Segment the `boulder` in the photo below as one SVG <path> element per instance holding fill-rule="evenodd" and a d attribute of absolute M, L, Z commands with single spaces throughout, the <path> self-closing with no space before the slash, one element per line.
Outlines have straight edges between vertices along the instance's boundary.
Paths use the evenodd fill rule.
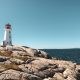
<path fill-rule="evenodd" d="M 75 80 L 77 76 L 76 74 L 77 74 L 75 70 L 76 69 L 72 69 L 72 70 L 67 68 L 63 73 L 64 78 L 65 78 L 69 80 L 70 79 L 71 80 Z"/>
<path fill-rule="evenodd" d="M 48 69 L 54 70 L 57 69 L 58 66 L 55 64 L 47 64 L 49 65 L 45 65 L 38 70 L 41 71 Z"/>
<path fill-rule="evenodd" d="M 41 50 L 39 50 L 38 55 L 40 57 L 47 58 L 48 59 L 52 59 L 52 57 L 47 53 Z"/>
<path fill-rule="evenodd" d="M 41 71 L 39 70 L 44 68 L 45 69 L 48 67 L 49 63 L 44 61 L 45 60 L 41 60 L 37 59 L 35 60 L 34 60 L 27 64 L 20 65 L 19 68 L 21 68 L 23 70 L 27 71 L 31 73 L 32 72 L 33 73 L 34 72 Z"/>
<path fill-rule="evenodd" d="M 22 65 L 17 66 L 19 67 L 19 70 L 20 68 L 23 72 L 30 73 L 30 69 L 29 71 L 28 68 L 27 69 L 23 63 Z"/>
<path fill-rule="evenodd" d="M 37 76 L 31 74 L 23 73 L 22 75 L 22 79 L 20 80 L 43 80 L 43 79 Z"/>
<path fill-rule="evenodd" d="M 54 77 L 53 75 L 53 80 L 55 79 L 58 80 L 64 80 L 63 74 L 61 73 L 55 73 Z"/>
<path fill-rule="evenodd" d="M 21 47 L 17 46 L 12 46 L 12 53 L 13 51 L 12 55 L 15 56 L 28 56 L 35 57 L 33 56 L 40 57 L 51 59 L 51 56 L 47 55 L 49 54 L 41 50 L 31 48 L 22 46 Z"/>
<path fill-rule="evenodd" d="M 24 50 L 28 53 L 29 53 L 30 56 L 37 56 L 34 54 L 38 54 L 38 50 L 37 49 L 27 48 Z"/>
<path fill-rule="evenodd" d="M 53 77 L 53 75 L 56 73 L 48 69 L 45 70 L 41 71 L 40 71 L 36 73 L 33 74 L 35 75 L 44 79 L 44 78 Z"/>
<path fill-rule="evenodd" d="M 19 71 L 11 70 L 12 69 L 5 71 L 1 73 L 0 78 L 0 80 L 20 80 L 20 77 L 21 73 Z"/>
<path fill-rule="evenodd" d="M 28 46 L 28 48 L 24 47 L 22 47 L 24 50 L 25 51 L 31 56 L 35 56 L 40 57 L 51 59 L 51 56 L 47 53 L 41 50 L 29 48 Z"/>
<path fill-rule="evenodd" d="M 22 46 L 13 45 L 12 48 L 13 51 L 22 51 L 24 50 L 20 47 Z"/>
<path fill-rule="evenodd" d="M 9 57 L 1 56 L 0 57 L 0 62 L 3 62 L 9 59 Z"/>
<path fill-rule="evenodd" d="M 26 52 L 20 51 L 13 51 L 12 56 L 18 56 L 16 57 L 24 56 L 28 56 L 30 55 Z"/>
<path fill-rule="evenodd" d="M 76 65 L 77 76 L 77 80 L 79 80 L 80 78 L 80 65 Z"/>
<path fill-rule="evenodd" d="M 3 63 L 5 64 L 11 64 L 11 62 L 12 61 L 8 60 Z"/>
<path fill-rule="evenodd" d="M 27 64 L 23 64 L 18 66 L 21 70 L 28 73 L 33 74 L 37 76 L 42 78 L 51 77 L 53 76 L 55 72 L 57 72 L 57 71 L 54 71 L 51 69 L 56 69 L 57 67 L 57 65 L 55 64 L 51 64 L 43 59 L 36 59 Z M 63 72 L 63 68 L 58 68 L 58 71 L 59 72 Z"/>
<path fill-rule="evenodd" d="M 0 51 L 5 51 L 7 49 L 5 47 L 1 46 L 0 47 Z"/>
<path fill-rule="evenodd" d="M 61 67 L 59 67 L 55 69 L 51 69 L 55 72 L 58 72 L 63 73 L 65 70 L 65 68 Z"/>
<path fill-rule="evenodd" d="M 67 79 L 68 80 L 78 80 L 74 77 L 73 76 L 73 75 L 69 75 Z"/>
<path fill-rule="evenodd" d="M 34 75 L 22 72 L 18 71 L 16 71 L 11 69 L 6 71 L 5 71 L 0 74 L 0 80 L 42 80 L 42 79 Z"/>
<path fill-rule="evenodd" d="M 13 58 L 11 58 L 10 61 L 11 62 L 15 64 L 18 64 L 19 65 L 24 63 L 24 61 L 19 59 Z"/>

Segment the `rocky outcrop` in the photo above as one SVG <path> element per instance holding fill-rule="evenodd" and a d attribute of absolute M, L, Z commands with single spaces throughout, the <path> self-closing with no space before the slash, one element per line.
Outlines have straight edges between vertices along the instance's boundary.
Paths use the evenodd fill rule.
<path fill-rule="evenodd" d="M 52 58 L 45 52 L 40 50 L 34 49 L 27 47 L 23 46 L 19 47 L 21 46 L 8 46 L 6 47 L 0 47 L 0 80 L 80 80 L 80 65 L 75 64 L 77 63 L 72 63 L 71 61 L 67 61 L 50 59 Z"/>
<path fill-rule="evenodd" d="M 41 78 L 34 75 L 22 72 L 18 71 L 17 71 L 10 69 L 11 70 L 7 70 L 5 71 L 0 74 L 0 80 L 43 80 Z"/>
<path fill-rule="evenodd" d="M 11 52 L 12 50 L 12 56 L 18 56 L 16 57 L 22 56 L 26 56 L 35 57 L 33 56 L 37 57 L 50 58 L 52 57 L 48 55 L 49 54 L 45 52 L 37 49 L 33 49 L 28 47 L 20 46 L 8 46 L 5 48 L 6 47 L 2 48 L 4 47 L 0 47 L 1 53 L 3 50 L 4 54 L 6 51 Z"/>

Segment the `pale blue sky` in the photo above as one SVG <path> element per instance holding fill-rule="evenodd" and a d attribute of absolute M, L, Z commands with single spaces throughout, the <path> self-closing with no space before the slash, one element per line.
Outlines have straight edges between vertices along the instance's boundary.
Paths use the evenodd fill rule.
<path fill-rule="evenodd" d="M 29 46 L 35 48 L 80 48 L 80 0 L 0 0 L 0 42 L 4 41 L 3 40 L 4 32 L 4 25 L 9 22 L 12 26 L 12 39 L 14 44 L 17 44 Z"/>

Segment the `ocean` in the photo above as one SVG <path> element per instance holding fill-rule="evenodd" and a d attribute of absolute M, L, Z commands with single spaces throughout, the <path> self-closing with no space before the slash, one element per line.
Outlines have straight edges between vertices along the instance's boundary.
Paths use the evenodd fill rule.
<path fill-rule="evenodd" d="M 57 59 L 65 60 L 74 62 L 75 63 L 80 64 L 80 49 L 41 49 L 46 52 L 53 57 Z"/>

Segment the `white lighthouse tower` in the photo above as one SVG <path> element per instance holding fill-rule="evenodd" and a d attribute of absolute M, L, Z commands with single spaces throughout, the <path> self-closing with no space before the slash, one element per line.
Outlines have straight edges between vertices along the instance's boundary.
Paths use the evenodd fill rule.
<path fill-rule="evenodd" d="M 11 32 L 11 25 L 9 23 L 5 25 L 5 30 L 4 37 L 3 46 L 7 46 L 7 45 L 11 46 L 12 45 Z"/>

